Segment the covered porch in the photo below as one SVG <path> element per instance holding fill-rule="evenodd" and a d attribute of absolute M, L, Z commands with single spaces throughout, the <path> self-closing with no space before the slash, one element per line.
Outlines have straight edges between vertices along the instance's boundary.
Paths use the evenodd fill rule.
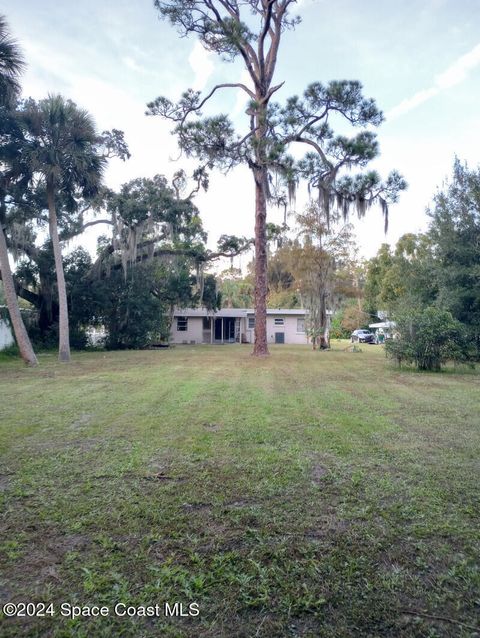
<path fill-rule="evenodd" d="M 203 343 L 217 344 L 238 343 L 240 342 L 241 323 L 241 317 L 223 316 L 209 316 L 203 318 Z"/>

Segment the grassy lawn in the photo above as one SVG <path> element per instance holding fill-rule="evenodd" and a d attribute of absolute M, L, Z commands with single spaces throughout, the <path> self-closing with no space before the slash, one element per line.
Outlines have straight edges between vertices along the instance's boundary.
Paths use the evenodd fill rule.
<path fill-rule="evenodd" d="M 72 365 L 59 365 L 54 355 L 42 355 L 39 370 L 24 369 L 16 360 L 0 360 L 0 501 L 2 506 L 0 554 L 2 602 L 54 602 L 56 617 L 0 619 L 0 636 L 111 637 L 248 637 L 473 636 L 480 611 L 479 530 L 480 374 L 472 373 L 420 374 L 391 367 L 379 346 L 363 346 L 360 353 L 345 352 L 341 343 L 333 351 L 316 353 L 300 346 L 276 346 L 267 360 L 252 360 L 248 346 L 186 347 L 158 351 L 75 354 Z M 60 615 L 60 603 L 109 606 L 108 617 L 70 619 Z M 113 613 L 115 603 L 135 606 L 160 604 L 161 617 L 119 617 Z M 199 616 L 169 618 L 163 615 L 163 602 L 199 605 Z"/>

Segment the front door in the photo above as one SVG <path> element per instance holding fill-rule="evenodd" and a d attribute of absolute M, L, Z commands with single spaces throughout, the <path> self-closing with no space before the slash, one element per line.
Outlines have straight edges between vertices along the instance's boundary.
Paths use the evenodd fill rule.
<path fill-rule="evenodd" d="M 278 344 L 284 344 L 285 342 L 285 336 L 284 332 L 275 332 L 275 343 Z"/>

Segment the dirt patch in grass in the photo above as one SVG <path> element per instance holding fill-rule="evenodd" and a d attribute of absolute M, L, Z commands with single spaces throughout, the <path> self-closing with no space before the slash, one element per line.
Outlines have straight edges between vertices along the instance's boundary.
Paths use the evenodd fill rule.
<path fill-rule="evenodd" d="M 83 553 L 87 551 L 90 545 L 89 537 L 79 534 L 57 535 L 50 531 L 44 535 L 35 534 L 35 544 L 24 548 L 21 558 L 17 559 L 14 564 L 15 574 L 15 581 L 6 586 L 6 591 L 14 601 L 19 598 L 18 592 L 25 588 L 31 589 L 35 596 L 39 596 L 45 591 L 49 583 L 53 584 L 61 582 L 62 576 L 62 568 L 67 554 L 72 552 Z"/>
<path fill-rule="evenodd" d="M 0 475 L 0 493 L 4 492 L 8 490 L 11 484 L 11 479 L 9 475 Z"/>
<path fill-rule="evenodd" d="M 218 423 L 204 423 L 203 426 L 207 431 L 211 431 L 216 432 L 220 431 L 222 429 L 222 425 Z"/>
<path fill-rule="evenodd" d="M 193 511 L 200 511 L 211 510 L 212 507 L 212 503 L 204 503 L 198 502 L 196 503 L 183 503 L 182 506 L 183 509 L 188 512 Z"/>
<path fill-rule="evenodd" d="M 84 428 L 90 424 L 92 420 L 93 416 L 91 413 L 81 413 L 71 424 L 71 429 L 75 430 Z"/>
<path fill-rule="evenodd" d="M 320 463 L 315 463 L 313 466 L 311 474 L 313 482 L 318 483 L 316 484 L 321 483 L 323 478 L 327 475 L 328 471 L 328 470 L 325 466 L 318 464 Z"/>

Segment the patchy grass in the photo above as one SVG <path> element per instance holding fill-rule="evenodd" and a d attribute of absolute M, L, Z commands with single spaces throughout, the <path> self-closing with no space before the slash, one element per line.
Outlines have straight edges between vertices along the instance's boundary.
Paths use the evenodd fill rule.
<path fill-rule="evenodd" d="M 6 357 L 0 363 L 0 469 L 2 602 L 54 602 L 56 617 L 8 619 L 0 616 L 1 636 L 110 637 L 122 636 L 209 637 L 411 637 L 474 636 L 480 606 L 479 521 L 480 376 L 476 374 L 418 374 L 389 367 L 379 346 L 365 346 L 360 353 L 344 352 L 344 344 L 329 352 L 313 352 L 304 347 L 273 346 L 270 359 L 254 360 L 247 346 L 186 347 L 157 351 L 76 354 L 71 365 L 59 365 L 54 355 L 40 355 L 41 367 L 33 371 Z M 164 601 L 199 604 L 198 617 L 115 617 L 114 604 L 163 605 Z M 68 619 L 59 615 L 61 602 L 79 605 L 106 605 L 111 611 L 109 617 Z"/>

